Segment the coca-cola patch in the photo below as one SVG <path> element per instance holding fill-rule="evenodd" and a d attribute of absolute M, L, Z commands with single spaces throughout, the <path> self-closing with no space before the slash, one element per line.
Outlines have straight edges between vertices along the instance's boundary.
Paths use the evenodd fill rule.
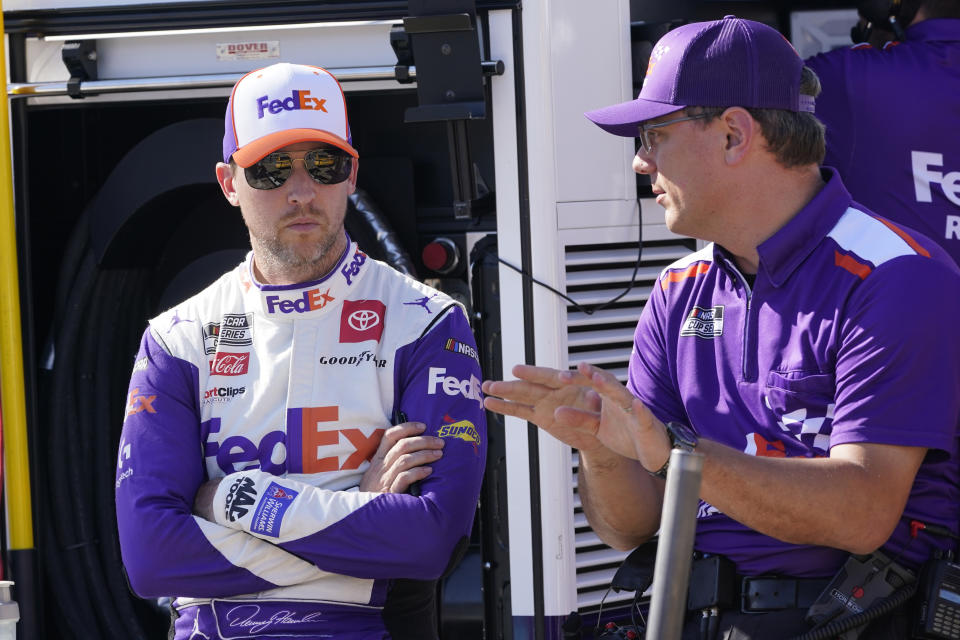
<path fill-rule="evenodd" d="M 225 352 L 218 352 L 210 363 L 210 372 L 211 376 L 215 375 L 228 376 L 235 376 L 247 374 L 249 365 L 250 355 L 248 352 L 241 353 Z"/>

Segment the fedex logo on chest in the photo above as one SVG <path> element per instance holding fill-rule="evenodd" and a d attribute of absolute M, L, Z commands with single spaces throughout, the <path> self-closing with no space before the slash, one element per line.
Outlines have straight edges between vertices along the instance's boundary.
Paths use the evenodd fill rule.
<path fill-rule="evenodd" d="M 363 426 L 341 423 L 339 406 L 316 407 L 287 409 L 286 424 L 272 430 L 252 433 L 248 430 L 240 430 L 223 418 L 217 417 L 200 423 L 204 457 L 226 474 L 245 469 L 258 468 L 274 475 L 283 475 L 287 473 L 316 473 L 360 470 L 363 464 L 371 460 L 386 429 L 367 425 Z"/>
<path fill-rule="evenodd" d="M 272 99 L 266 95 L 257 98 L 258 119 L 262 119 L 266 113 L 274 114 L 278 114 L 284 111 L 307 110 L 319 110 L 327 113 L 325 106 L 325 99 L 311 97 L 309 90 L 293 90 L 290 96 L 280 99 Z"/>

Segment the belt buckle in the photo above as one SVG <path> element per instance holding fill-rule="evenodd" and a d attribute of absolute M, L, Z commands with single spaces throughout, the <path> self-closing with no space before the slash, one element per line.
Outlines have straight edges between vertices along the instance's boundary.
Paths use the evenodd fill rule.
<path fill-rule="evenodd" d="M 750 577 L 743 577 L 741 583 L 741 613 L 762 613 L 796 607 L 797 601 L 797 581 L 793 579 Z"/>

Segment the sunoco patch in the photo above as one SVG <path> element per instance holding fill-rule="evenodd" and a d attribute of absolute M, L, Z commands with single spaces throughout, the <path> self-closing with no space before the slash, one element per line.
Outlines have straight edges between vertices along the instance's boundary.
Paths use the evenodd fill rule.
<path fill-rule="evenodd" d="M 722 305 L 710 308 L 706 308 L 695 306 L 692 308 L 680 332 L 680 336 L 696 336 L 704 338 L 713 338 L 722 336 L 723 330 L 723 314 L 724 308 Z"/>
<path fill-rule="evenodd" d="M 466 441 L 472 444 L 474 449 L 475 453 L 479 453 L 480 438 L 473 423 L 467 420 L 454 421 L 445 415 L 445 421 L 449 424 L 443 424 L 438 431 L 438 437 L 443 438 L 454 438 Z"/>
<path fill-rule="evenodd" d="M 278 537 L 282 522 L 282 518 L 292 502 L 299 492 L 281 486 L 272 481 L 256 508 L 251 524 L 251 532 L 274 537 Z"/>

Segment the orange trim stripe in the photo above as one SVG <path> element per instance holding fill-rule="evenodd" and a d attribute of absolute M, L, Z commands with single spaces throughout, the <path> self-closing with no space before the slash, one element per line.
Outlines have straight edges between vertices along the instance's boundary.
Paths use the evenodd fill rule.
<path fill-rule="evenodd" d="M 844 255 L 835 250 L 835 266 L 840 267 L 861 278 L 864 279 L 872 272 L 872 268 L 866 264 L 859 262 L 849 255 Z"/>
<path fill-rule="evenodd" d="M 694 277 L 707 272 L 712 264 L 708 262 L 699 262 L 689 266 L 685 269 L 681 271 L 670 271 L 661 281 L 661 286 L 664 291 L 672 282 L 678 282 L 690 277 Z"/>
<path fill-rule="evenodd" d="M 914 251 L 923 256 L 929 258 L 930 254 L 926 249 L 919 244 L 908 234 L 902 229 L 887 220 L 880 218 L 876 218 L 895 233 L 909 245 Z"/>

